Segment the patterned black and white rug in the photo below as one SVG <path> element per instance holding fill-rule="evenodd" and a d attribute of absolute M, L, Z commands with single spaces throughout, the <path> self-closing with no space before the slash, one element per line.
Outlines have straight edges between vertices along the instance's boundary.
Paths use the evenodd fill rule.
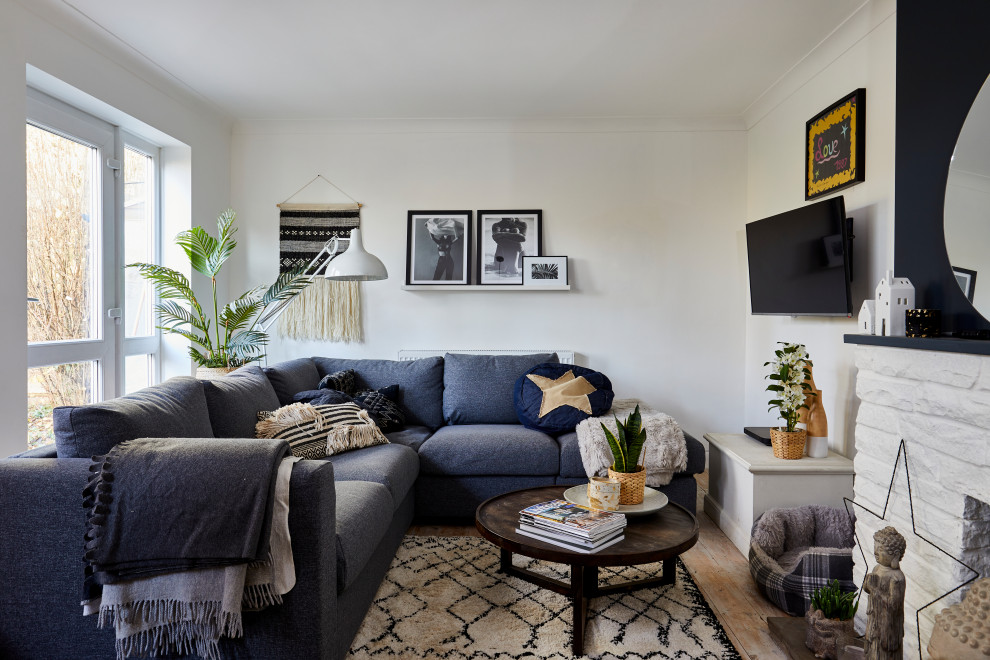
<path fill-rule="evenodd" d="M 349 658 L 429 658 L 487 660 L 532 659 L 571 660 L 572 610 L 569 598 L 498 572 L 499 552 L 493 545 L 478 537 L 440 537 L 406 536 L 353 643 Z M 676 585 L 591 600 L 585 646 L 588 658 L 635 660 L 685 659 L 730 660 L 741 658 L 679 559 Z M 659 563 L 633 567 L 600 570 L 603 583 L 639 579 L 659 572 Z M 516 556 L 513 563 L 561 579 L 568 579 L 568 567 Z"/>

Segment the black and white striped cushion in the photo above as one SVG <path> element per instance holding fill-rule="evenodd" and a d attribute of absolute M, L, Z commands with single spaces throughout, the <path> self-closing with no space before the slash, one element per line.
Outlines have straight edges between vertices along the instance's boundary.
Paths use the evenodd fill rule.
<path fill-rule="evenodd" d="M 295 403 L 271 412 L 260 412 L 255 434 L 260 438 L 276 438 L 288 441 L 293 455 L 303 458 L 316 459 L 358 448 L 388 443 L 388 441 L 366 411 L 354 403 L 319 405 Z"/>

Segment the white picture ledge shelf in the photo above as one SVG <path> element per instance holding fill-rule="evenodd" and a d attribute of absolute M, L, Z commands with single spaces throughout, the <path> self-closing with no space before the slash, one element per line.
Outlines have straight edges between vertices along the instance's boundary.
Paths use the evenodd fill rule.
<path fill-rule="evenodd" d="M 512 285 L 402 285 L 401 289 L 405 291 L 443 291 L 448 292 L 460 291 L 458 292 L 495 291 L 534 292 L 567 291 L 571 290 L 571 285 L 534 286 Z"/>

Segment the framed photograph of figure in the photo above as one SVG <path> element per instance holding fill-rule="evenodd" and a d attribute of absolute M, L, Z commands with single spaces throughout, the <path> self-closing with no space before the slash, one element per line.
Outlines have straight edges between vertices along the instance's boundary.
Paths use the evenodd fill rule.
<path fill-rule="evenodd" d="M 470 285 L 472 233 L 472 211 L 408 211 L 406 285 Z"/>
<path fill-rule="evenodd" d="M 523 285 L 529 287 L 552 286 L 568 285 L 568 262 L 566 256 L 523 256 Z"/>
<path fill-rule="evenodd" d="M 477 283 L 483 285 L 523 285 L 523 256 L 539 256 L 542 251 L 542 210 L 490 210 L 478 212 L 478 225 L 477 240 L 478 248 L 477 271 Z"/>

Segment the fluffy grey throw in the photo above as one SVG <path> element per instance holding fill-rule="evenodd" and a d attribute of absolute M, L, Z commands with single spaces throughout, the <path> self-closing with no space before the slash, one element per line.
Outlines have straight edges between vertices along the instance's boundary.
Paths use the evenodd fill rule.
<path fill-rule="evenodd" d="M 576 428 L 582 461 L 588 476 L 606 476 L 613 459 L 606 437 L 601 425 L 605 424 L 614 435 L 617 431 L 615 416 L 624 422 L 639 404 L 643 426 L 648 432 L 640 462 L 647 467 L 646 486 L 660 486 L 669 484 L 674 473 L 687 468 L 687 450 L 683 433 L 677 422 L 668 415 L 655 410 L 634 399 L 614 400 L 612 407 L 607 415 L 600 417 L 591 417 L 580 422 Z"/>
<path fill-rule="evenodd" d="M 288 488 L 293 458 L 286 459 L 288 444 L 283 441 L 212 439 L 143 439 L 122 443 L 93 463 L 94 474 L 85 492 L 88 512 L 86 556 L 93 581 L 104 586 L 91 589 L 83 603 L 84 615 L 100 611 L 99 626 L 112 625 L 116 628 L 118 659 L 137 654 L 159 655 L 196 653 L 210 659 L 219 658 L 219 637 L 242 635 L 241 608 L 257 609 L 279 601 L 295 582 L 288 530 Z"/>

